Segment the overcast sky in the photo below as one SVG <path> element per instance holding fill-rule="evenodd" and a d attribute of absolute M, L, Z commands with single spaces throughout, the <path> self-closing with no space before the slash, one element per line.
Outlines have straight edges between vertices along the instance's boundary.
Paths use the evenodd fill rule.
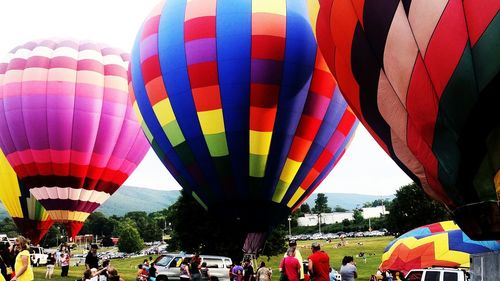
<path fill-rule="evenodd" d="M 4 56 L 9 51 L 16 46 L 31 40 L 54 37 L 64 38 L 85 39 L 104 43 L 130 52 L 137 32 L 145 18 L 159 0 L 37 0 L 0 0 L 0 56 Z M 392 194 L 401 186 L 411 181 L 376 143 L 364 128 L 360 125 L 350 147 L 340 162 L 317 190 L 317 192 L 335 192 L 386 195 Z M 180 189 L 180 187 L 157 158 L 151 149 L 141 164 L 125 184 L 129 185 L 159 189 Z"/>

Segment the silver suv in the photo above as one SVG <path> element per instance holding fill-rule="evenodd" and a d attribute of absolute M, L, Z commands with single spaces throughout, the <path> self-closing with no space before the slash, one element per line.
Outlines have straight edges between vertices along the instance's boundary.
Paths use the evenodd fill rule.
<path fill-rule="evenodd" d="M 180 266 L 183 260 L 185 260 L 189 263 L 191 259 L 192 255 L 188 254 L 165 254 L 160 256 L 154 261 L 157 269 L 157 281 L 176 281 L 180 280 Z M 209 255 L 200 255 L 201 263 L 206 262 L 208 270 L 211 277 L 211 281 L 229 281 L 229 269 L 232 261 L 229 257 Z"/>
<path fill-rule="evenodd" d="M 437 267 L 433 268 L 421 269 L 413 269 L 408 272 L 406 276 L 405 280 L 410 281 L 469 281 L 469 273 L 465 270 L 453 268 Z"/>

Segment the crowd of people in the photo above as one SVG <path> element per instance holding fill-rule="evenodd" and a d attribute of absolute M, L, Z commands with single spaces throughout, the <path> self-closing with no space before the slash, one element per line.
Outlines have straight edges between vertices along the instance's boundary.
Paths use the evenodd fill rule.
<path fill-rule="evenodd" d="M 136 281 L 156 281 L 156 276 L 157 270 L 155 264 L 152 260 L 154 258 L 150 257 L 149 256 L 149 261 L 148 259 L 144 259 L 143 263 L 138 265 L 137 269 L 138 268 L 136 276 Z"/>

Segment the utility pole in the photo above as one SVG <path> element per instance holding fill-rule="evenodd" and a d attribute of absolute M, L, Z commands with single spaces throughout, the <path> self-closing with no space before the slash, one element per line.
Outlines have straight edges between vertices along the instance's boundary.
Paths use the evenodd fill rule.
<path fill-rule="evenodd" d="M 288 219 L 289 233 L 289 237 L 290 239 L 292 235 L 291 232 L 291 219 L 292 221 L 291 216 L 289 216 Z"/>
<path fill-rule="evenodd" d="M 321 213 L 318 213 L 318 224 L 319 232 L 321 235 Z"/>

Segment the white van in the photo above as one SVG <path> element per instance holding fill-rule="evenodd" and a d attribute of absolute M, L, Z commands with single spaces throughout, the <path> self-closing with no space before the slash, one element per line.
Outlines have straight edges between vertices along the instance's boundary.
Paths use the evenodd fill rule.
<path fill-rule="evenodd" d="M 469 273 L 465 270 L 453 268 L 436 267 L 434 268 L 420 269 L 416 269 L 410 270 L 406 276 L 405 280 L 408 281 L 469 281 Z"/>
<path fill-rule="evenodd" d="M 32 265 L 36 267 L 40 265 L 46 265 L 47 263 L 48 254 L 46 253 L 45 252 L 44 248 L 35 246 L 30 246 L 29 250 L 32 263 Z"/>
<path fill-rule="evenodd" d="M 157 269 L 157 281 L 176 281 L 180 280 L 180 265 L 183 260 L 190 261 L 192 255 L 184 254 L 165 254 L 160 256 L 154 261 Z M 228 257 L 208 255 L 200 255 L 201 263 L 205 262 L 211 276 L 211 280 L 216 281 L 229 281 L 229 270 L 232 260 Z"/>

